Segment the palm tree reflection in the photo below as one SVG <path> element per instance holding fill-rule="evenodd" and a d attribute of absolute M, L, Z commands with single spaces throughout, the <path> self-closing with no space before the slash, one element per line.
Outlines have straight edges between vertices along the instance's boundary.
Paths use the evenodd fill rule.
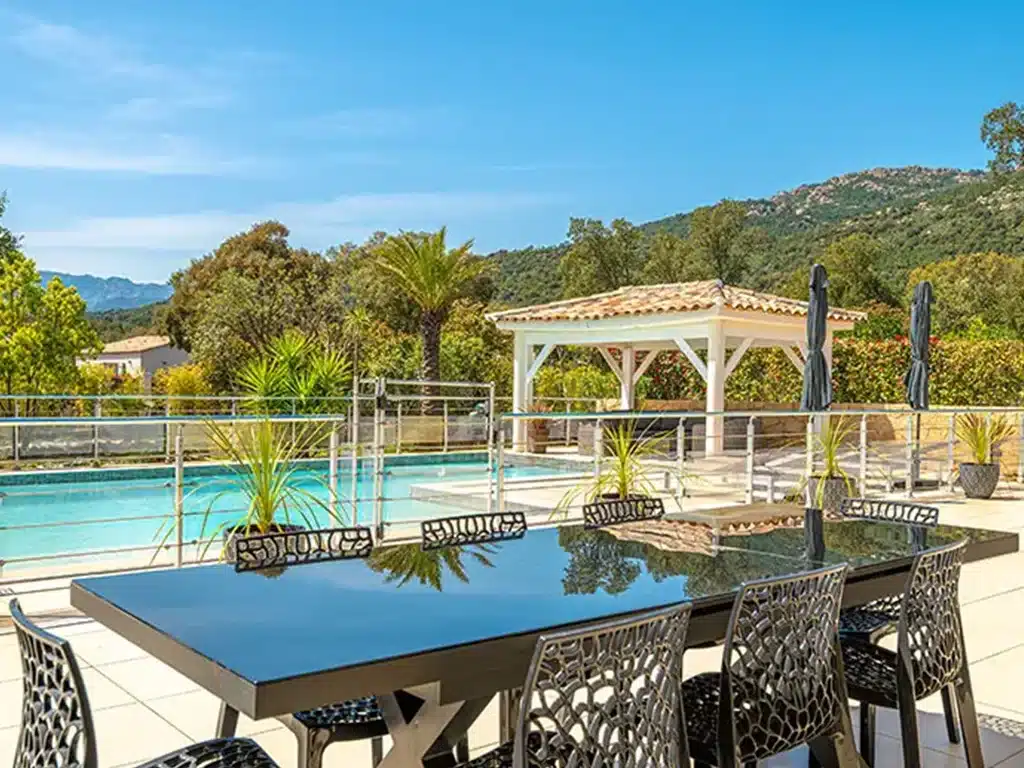
<path fill-rule="evenodd" d="M 389 583 L 397 582 L 399 588 L 415 578 L 422 585 L 430 586 L 438 591 L 443 591 L 443 579 L 445 571 L 449 571 L 461 582 L 468 583 L 469 577 L 463 562 L 463 556 L 468 554 L 473 560 L 485 567 L 495 567 L 487 555 L 492 554 L 495 550 L 492 546 L 484 545 L 459 546 L 423 551 L 419 543 L 388 546 L 373 550 L 367 561 L 368 566 L 376 572 L 385 574 L 385 581 Z"/>

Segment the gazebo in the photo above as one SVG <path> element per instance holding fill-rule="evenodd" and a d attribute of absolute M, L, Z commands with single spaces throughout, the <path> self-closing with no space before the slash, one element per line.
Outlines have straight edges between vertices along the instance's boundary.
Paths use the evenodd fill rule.
<path fill-rule="evenodd" d="M 723 416 L 726 380 L 750 347 L 780 347 L 796 367 L 802 371 L 805 349 L 807 302 L 766 294 L 712 280 L 683 283 L 624 287 L 611 292 L 487 314 L 499 329 L 514 332 L 513 412 L 530 412 L 533 401 L 532 379 L 557 345 L 591 346 L 597 349 L 620 381 L 620 409 L 633 410 L 635 384 L 662 350 L 681 351 L 707 384 L 705 446 L 706 455 L 720 454 L 723 449 Z M 856 321 L 865 318 L 864 313 L 831 307 L 824 354 L 831 369 L 833 332 L 852 329 Z M 514 445 L 525 445 L 526 421 L 516 420 Z M 618 361 L 612 353 L 614 348 L 622 352 Z M 706 349 L 704 360 L 697 352 Z"/>

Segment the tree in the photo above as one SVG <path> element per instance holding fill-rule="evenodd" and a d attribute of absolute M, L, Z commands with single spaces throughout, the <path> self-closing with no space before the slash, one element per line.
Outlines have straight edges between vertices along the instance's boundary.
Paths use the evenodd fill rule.
<path fill-rule="evenodd" d="M 65 285 L 57 278 L 53 278 L 44 289 L 34 263 L 10 244 L 16 241 L 11 237 L 0 254 L 0 388 L 6 395 L 73 392 L 79 381 L 78 359 L 96 356 L 102 348 L 99 338 L 87 321 L 85 303 L 74 288 Z"/>
<path fill-rule="evenodd" d="M 982 141 L 995 154 L 989 162 L 990 169 L 996 173 L 1024 169 L 1024 108 L 1011 101 L 990 111 L 984 116 L 980 131 Z"/>
<path fill-rule="evenodd" d="M 420 331 L 423 347 L 422 376 L 425 381 L 440 381 L 440 349 L 442 328 L 455 301 L 466 293 L 469 284 L 484 271 L 486 264 L 472 253 L 473 240 L 468 240 L 456 248 L 448 249 L 446 242 L 446 228 L 442 227 L 438 232 L 424 235 L 405 233 L 386 239 L 376 250 L 376 264 L 391 276 L 420 311 Z M 427 388 L 427 394 L 436 394 L 436 388 Z"/>
<path fill-rule="evenodd" d="M 175 343 L 193 352 L 193 359 L 205 366 L 215 387 L 225 390 L 232 383 L 234 375 L 247 360 L 260 354 L 274 338 L 293 328 L 306 335 L 324 339 L 335 336 L 343 313 L 343 296 L 334 289 L 334 271 L 330 262 L 319 254 L 288 245 L 288 228 L 276 221 L 256 223 L 248 230 L 227 239 L 215 250 L 171 277 L 175 290 L 168 307 L 166 321 L 168 331 Z"/>
<path fill-rule="evenodd" d="M 568 232 L 570 245 L 560 262 L 559 268 L 565 299 L 610 291 L 626 285 L 634 285 L 641 282 L 642 270 L 645 257 L 643 233 L 625 219 L 615 219 L 608 228 L 598 219 L 571 218 Z"/>
<path fill-rule="evenodd" d="M 862 308 L 878 304 L 896 304 L 896 299 L 878 273 L 879 265 L 888 257 L 887 249 L 880 241 L 864 233 L 855 233 L 841 238 L 829 244 L 817 260 L 826 268 L 829 278 L 829 302 L 835 306 L 850 308 Z M 809 292 L 809 267 L 794 271 L 782 286 L 781 292 L 787 296 L 806 300 Z"/>
<path fill-rule="evenodd" d="M 703 260 L 711 277 L 719 279 L 726 283 L 735 284 L 741 280 L 748 258 L 741 248 L 736 247 L 738 238 L 743 229 L 747 214 L 747 209 L 741 202 L 725 200 L 714 206 L 701 207 L 694 210 L 691 216 L 689 242 L 697 256 Z"/>
<path fill-rule="evenodd" d="M 965 254 L 916 268 L 910 273 L 904 299 L 909 306 L 915 284 L 923 280 L 931 281 L 934 289 L 933 332 L 937 335 L 962 335 L 968 332 L 976 318 L 982 320 L 982 326 L 990 329 L 1009 328 L 1017 338 L 1024 337 L 1024 310 L 1019 299 L 1024 291 L 1024 262 L 1021 258 L 993 252 Z"/>
<path fill-rule="evenodd" d="M 240 390 L 257 398 L 254 407 L 261 412 L 283 412 L 295 409 L 302 413 L 317 412 L 338 412 L 343 410 L 340 405 L 327 399 L 344 396 L 351 378 L 351 367 L 347 358 L 339 352 L 317 343 L 293 328 L 270 342 L 260 355 L 249 360 L 238 372 L 237 385 Z"/>
<path fill-rule="evenodd" d="M 649 240 L 647 250 L 647 259 L 643 269 L 643 281 L 647 284 L 658 284 L 684 282 L 693 280 L 706 279 L 711 276 L 706 263 L 698 257 L 689 241 L 669 232 L 658 231 Z"/>

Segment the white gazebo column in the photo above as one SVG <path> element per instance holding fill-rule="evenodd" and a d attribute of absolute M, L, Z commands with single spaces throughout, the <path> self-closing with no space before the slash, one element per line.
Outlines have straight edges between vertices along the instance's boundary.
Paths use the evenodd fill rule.
<path fill-rule="evenodd" d="M 513 375 L 513 398 L 512 409 L 514 413 L 518 414 L 528 412 L 532 405 L 532 388 L 529 375 L 533 354 L 533 346 L 527 343 L 524 333 L 514 333 Z M 526 451 L 528 422 L 523 419 L 515 419 L 513 426 L 513 451 Z"/>
<path fill-rule="evenodd" d="M 634 379 L 635 373 L 635 349 L 631 346 L 624 346 L 622 350 L 622 357 L 620 379 L 620 409 L 628 411 L 633 410 L 634 406 L 634 401 L 635 383 Z"/>
<path fill-rule="evenodd" d="M 722 412 L 725 406 L 725 390 L 726 370 L 725 349 L 726 339 L 722 322 L 712 319 L 709 324 L 707 356 L 707 375 L 706 379 L 707 389 L 706 412 Z M 708 415 L 705 421 L 705 456 L 720 455 L 724 449 L 724 418 L 720 415 Z"/>

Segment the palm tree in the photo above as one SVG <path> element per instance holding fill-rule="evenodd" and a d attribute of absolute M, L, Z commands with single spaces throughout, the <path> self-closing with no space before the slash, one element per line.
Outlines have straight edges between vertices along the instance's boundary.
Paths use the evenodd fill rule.
<path fill-rule="evenodd" d="M 380 267 L 393 275 L 403 292 L 419 307 L 421 315 L 420 323 L 423 351 L 422 378 L 427 381 L 440 381 L 440 347 L 442 327 L 453 304 L 465 291 L 468 283 L 481 274 L 486 263 L 472 255 L 473 240 L 469 240 L 456 248 L 448 249 L 446 242 L 446 228 L 442 227 L 438 232 L 423 234 L 402 233 L 385 241 L 377 250 L 377 260 Z M 436 396 L 437 387 L 425 387 L 425 394 L 429 397 Z"/>
<path fill-rule="evenodd" d="M 473 545 L 466 547 L 449 547 L 432 550 L 423 550 L 419 544 L 402 544 L 375 548 L 369 558 L 368 564 L 371 569 L 386 575 L 385 582 L 398 582 L 398 586 L 403 586 L 414 578 L 421 584 L 442 591 L 443 587 L 442 581 L 444 572 L 449 570 L 460 582 L 469 583 L 469 576 L 462 561 L 463 554 L 469 553 L 474 561 L 485 567 L 494 567 L 487 555 L 493 553 L 494 549 L 485 545 Z"/>

